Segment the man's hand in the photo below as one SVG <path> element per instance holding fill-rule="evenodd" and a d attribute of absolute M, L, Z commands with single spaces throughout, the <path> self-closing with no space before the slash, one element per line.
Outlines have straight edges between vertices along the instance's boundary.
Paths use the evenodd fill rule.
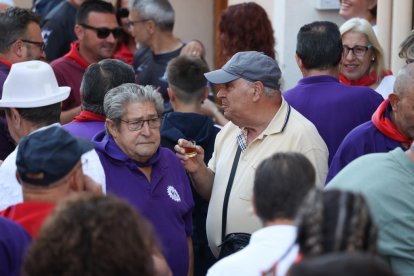
<path fill-rule="evenodd" d="M 203 44 L 200 41 L 196 40 L 192 40 L 183 47 L 180 53 L 180 55 L 184 55 L 195 56 L 200 58 L 204 58 L 205 56 L 205 52 Z"/>
<path fill-rule="evenodd" d="M 188 147 L 192 147 L 193 146 L 191 142 L 184 139 L 179 139 L 177 144 L 174 148 L 177 156 L 180 160 L 187 172 L 192 173 L 193 173 L 197 172 L 199 168 L 203 165 L 204 165 L 204 151 L 202 147 L 196 145 L 196 149 L 197 155 L 193 157 L 188 157 L 190 156 L 185 155 L 185 151 L 183 147 L 188 146 Z"/>

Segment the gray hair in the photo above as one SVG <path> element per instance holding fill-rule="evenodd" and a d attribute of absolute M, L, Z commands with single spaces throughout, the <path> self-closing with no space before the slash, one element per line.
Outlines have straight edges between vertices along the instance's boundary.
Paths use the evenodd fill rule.
<path fill-rule="evenodd" d="M 131 11 L 135 11 L 141 20 L 153 20 L 161 31 L 172 31 L 174 26 L 175 18 L 175 14 L 174 10 L 172 6 L 168 0 L 133 0 L 130 7 Z"/>
<path fill-rule="evenodd" d="M 123 84 L 108 91 L 104 99 L 104 110 L 107 118 L 113 121 L 118 130 L 121 123 L 121 119 L 125 112 L 125 105 L 131 103 L 139 102 L 140 103 L 145 103 L 147 102 L 154 103 L 158 116 L 161 117 L 164 109 L 163 104 L 163 100 L 161 94 L 153 87 L 148 85 L 146 86 L 136 85 L 138 84 L 126 83 L 128 84 Z"/>
<path fill-rule="evenodd" d="M 394 84 L 394 93 L 398 94 L 400 97 L 404 97 L 412 88 L 414 84 L 414 78 L 413 80 L 414 74 L 414 63 L 410 63 L 402 67 L 398 73 Z"/>
<path fill-rule="evenodd" d="M 265 95 L 269 97 L 273 97 L 274 96 L 278 93 L 280 93 L 280 91 L 275 89 L 263 86 L 264 87 L 264 91 L 263 89 Z M 248 85 L 250 85 L 254 83 L 250 81 L 244 79 Z"/>
<path fill-rule="evenodd" d="M 11 45 L 16 41 L 20 39 L 28 39 L 24 37 L 27 33 L 28 26 L 32 21 L 40 26 L 40 16 L 30 10 L 16 7 L 12 7 L 0 12 L 0 53 L 7 53 Z"/>

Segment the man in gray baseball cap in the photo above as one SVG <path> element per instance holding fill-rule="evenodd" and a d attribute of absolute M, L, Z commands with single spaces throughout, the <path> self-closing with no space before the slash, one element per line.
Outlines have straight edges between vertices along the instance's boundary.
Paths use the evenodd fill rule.
<path fill-rule="evenodd" d="M 228 234 L 238 232 L 251 233 L 261 228 L 261 221 L 252 211 L 252 195 L 255 170 L 260 162 L 275 153 L 291 151 L 303 153 L 312 163 L 316 171 L 316 183 L 321 187 L 326 179 L 328 151 L 326 145 L 318 133 L 314 125 L 295 110 L 283 99 L 280 89 L 281 72 L 276 61 L 262 53 L 252 51 L 236 53 L 222 68 L 205 74 L 206 78 L 213 84 L 223 84 L 217 96 L 221 100 L 225 117 L 230 120 L 223 128 L 216 138 L 214 153 L 207 166 L 203 163 L 204 151 L 200 146 L 196 146 L 197 156 L 187 157 L 183 147 L 191 145 L 187 140 L 180 139 L 175 149 L 185 168 L 192 178 L 195 189 L 205 198 L 210 200 L 207 218 L 207 234 L 210 247 L 217 257 L 220 250 L 219 245 L 225 241 Z M 223 207 L 223 200 L 229 194 L 227 208 Z M 236 171 L 231 185 L 229 180 L 232 171 Z"/>

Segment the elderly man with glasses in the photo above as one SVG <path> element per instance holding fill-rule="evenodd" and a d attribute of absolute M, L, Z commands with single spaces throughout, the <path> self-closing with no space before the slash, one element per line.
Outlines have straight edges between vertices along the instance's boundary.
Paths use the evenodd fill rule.
<path fill-rule="evenodd" d="M 163 110 L 163 103 L 162 96 L 151 86 L 141 86 L 129 83 L 113 88 L 104 97 L 104 109 L 106 116 L 106 130 L 99 133 L 93 138 L 94 144 L 106 173 L 106 182 L 108 191 L 125 199 L 142 213 L 152 223 L 161 243 L 161 247 L 168 263 L 174 275 L 186 275 L 190 271 L 192 255 L 192 210 L 194 205 L 189 180 L 179 160 L 172 151 L 166 148 L 160 147 L 160 128 Z"/>
<path fill-rule="evenodd" d="M 0 98 L 2 97 L 3 85 L 10 71 L 12 64 L 31 60 L 44 59 L 44 45 L 40 31 L 40 17 L 29 10 L 15 7 L 6 10 L 0 13 Z M 0 160 L 4 160 L 14 149 L 15 145 L 9 134 L 3 113 L 0 117 Z"/>
<path fill-rule="evenodd" d="M 83 75 L 89 64 L 96 63 L 107 58 L 111 58 L 115 51 L 117 44 L 117 40 L 121 34 L 121 29 L 118 25 L 114 8 L 110 3 L 100 0 L 96 1 L 87 1 L 83 3 L 77 11 L 76 18 L 75 33 L 79 41 L 72 42 L 70 51 L 64 56 L 58 59 L 54 60 L 51 64 L 58 80 L 58 84 L 71 87 L 71 93 L 68 99 L 63 102 L 61 118 L 61 123 L 67 123 L 80 113 L 80 87 Z"/>

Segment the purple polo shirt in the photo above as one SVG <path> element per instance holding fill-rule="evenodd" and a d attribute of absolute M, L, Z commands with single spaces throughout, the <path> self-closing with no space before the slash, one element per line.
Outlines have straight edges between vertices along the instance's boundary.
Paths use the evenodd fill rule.
<path fill-rule="evenodd" d="M 3 85 L 10 71 L 10 67 L 2 62 L 0 60 L 0 98 L 2 97 Z"/>
<path fill-rule="evenodd" d="M 96 149 L 106 174 L 107 191 L 125 199 L 144 215 L 153 225 L 160 240 L 163 253 L 174 275 L 187 275 L 189 262 L 187 237 L 191 237 L 192 229 L 192 209 L 194 205 L 189 180 L 179 160 L 171 150 L 161 147 L 157 151 L 149 161 L 152 166 L 151 181 L 148 181 L 144 174 L 139 171 L 137 162 L 126 156 L 116 144 L 112 137 L 102 131 L 93 138 Z"/>
<path fill-rule="evenodd" d="M 370 88 L 361 86 L 350 86 L 339 83 L 338 79 L 327 75 L 317 76 L 305 77 L 299 81 L 297 86 L 291 89 L 286 91 L 283 95 L 287 102 L 315 125 L 319 133 L 327 145 L 329 152 L 329 159 L 328 163 L 330 164 L 335 152 L 345 136 L 355 127 L 371 119 L 372 115 L 379 105 L 383 100 L 382 96 Z"/>
<path fill-rule="evenodd" d="M 91 121 L 89 122 L 71 122 L 62 126 L 65 130 L 69 132 L 72 136 L 83 138 L 88 140 L 92 140 L 93 136 L 105 129 L 105 122 Z"/>
<path fill-rule="evenodd" d="M 4 160 L 15 148 L 15 145 L 9 133 L 7 123 L 5 117 L 2 115 L 0 115 L 0 160 Z M 3 87 L 3 85 L 10 71 L 10 67 L 2 62 L 0 62 L 0 98 L 2 97 Z"/>
<path fill-rule="evenodd" d="M 19 225 L 13 222 L 6 218 L 0 217 L 0 275 L 15 276 L 20 275 L 20 269 L 23 259 L 26 248 L 30 243 L 31 239 L 27 232 Z"/>
<path fill-rule="evenodd" d="M 400 143 L 382 134 L 374 125 L 371 120 L 352 130 L 344 139 L 333 158 L 329 170 L 326 182 L 327 183 L 348 164 L 355 159 L 363 155 L 373 153 L 388 152 L 398 147 L 402 147 Z"/>

